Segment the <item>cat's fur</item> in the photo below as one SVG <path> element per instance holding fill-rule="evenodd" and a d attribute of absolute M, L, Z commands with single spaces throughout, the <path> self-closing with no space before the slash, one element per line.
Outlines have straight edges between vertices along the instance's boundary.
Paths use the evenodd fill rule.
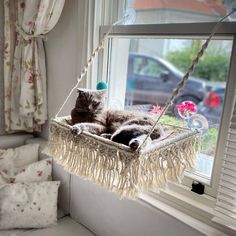
<path fill-rule="evenodd" d="M 129 111 L 113 110 L 104 110 L 105 99 L 106 91 L 102 90 L 95 91 L 87 90 L 78 90 L 78 97 L 76 101 L 75 108 L 72 110 L 71 115 L 72 133 L 78 134 L 84 131 L 90 132 L 94 134 L 100 135 L 104 137 L 109 138 L 113 141 L 124 144 L 131 147 L 133 149 L 137 149 L 140 144 L 150 130 L 155 121 L 154 121 L 152 117 L 146 114 L 133 112 Z M 153 139 L 159 139 L 163 132 L 161 128 L 157 127 L 153 132 L 150 137 L 149 142 Z"/>

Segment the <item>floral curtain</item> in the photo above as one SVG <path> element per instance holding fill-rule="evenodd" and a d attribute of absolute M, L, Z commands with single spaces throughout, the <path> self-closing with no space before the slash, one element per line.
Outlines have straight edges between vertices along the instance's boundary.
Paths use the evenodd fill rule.
<path fill-rule="evenodd" d="M 4 80 L 5 102 L 5 130 L 9 133 L 20 131 L 24 131 L 31 132 L 40 130 L 41 126 L 47 119 L 46 77 L 45 56 L 43 41 L 48 33 L 57 23 L 61 14 L 65 0 L 4 0 L 5 23 L 4 30 L 5 49 L 4 54 Z"/>

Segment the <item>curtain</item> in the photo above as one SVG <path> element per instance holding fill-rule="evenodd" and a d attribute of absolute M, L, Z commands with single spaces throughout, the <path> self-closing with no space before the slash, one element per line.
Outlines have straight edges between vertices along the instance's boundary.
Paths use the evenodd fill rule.
<path fill-rule="evenodd" d="M 4 43 L 3 42 L 4 34 L 3 30 L 4 28 L 4 10 L 3 12 L 4 5 L 2 1 L 0 3 L 0 135 L 2 135 L 5 133 L 4 130 L 4 91 L 4 86 L 3 79 L 4 81 L 3 72 L 3 47 Z"/>
<path fill-rule="evenodd" d="M 220 179 L 215 210 L 215 216 L 212 221 L 214 221 L 227 226 L 232 229 L 236 230 L 236 93 L 234 99 L 235 103 L 233 111 L 231 118 L 230 126 L 228 130 L 228 134 L 225 152 L 223 163 L 221 171 Z"/>
<path fill-rule="evenodd" d="M 46 38 L 46 34 L 55 26 L 59 19 L 64 5 L 65 0 L 4 0 L 5 21 L 4 32 L 5 47 L 4 50 L 4 71 L 5 111 L 5 130 L 9 133 L 21 131 L 28 131 L 26 132 L 38 131 L 47 119 L 46 73 L 45 60 L 45 54 L 43 42 Z"/>

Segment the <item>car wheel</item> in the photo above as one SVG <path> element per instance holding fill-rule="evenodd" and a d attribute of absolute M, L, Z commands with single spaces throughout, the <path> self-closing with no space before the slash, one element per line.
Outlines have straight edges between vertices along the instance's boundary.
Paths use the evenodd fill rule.
<path fill-rule="evenodd" d="M 173 116 L 178 117 L 176 118 L 181 118 L 181 116 L 180 116 L 177 108 L 176 105 L 182 102 L 186 101 L 190 101 L 196 104 L 197 106 L 200 101 L 199 99 L 193 96 L 181 96 L 183 97 L 179 97 L 176 99 L 175 100 L 173 104 L 172 111 Z"/>

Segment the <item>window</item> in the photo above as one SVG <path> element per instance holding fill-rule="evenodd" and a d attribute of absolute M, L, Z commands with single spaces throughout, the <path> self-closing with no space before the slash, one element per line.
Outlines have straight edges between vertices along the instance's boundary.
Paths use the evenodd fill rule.
<path fill-rule="evenodd" d="M 109 83 L 109 105 L 114 108 L 136 109 L 151 113 L 153 106 L 156 113 L 162 108 L 174 88 L 189 66 L 193 58 L 219 18 L 225 14 L 232 5 L 232 1 L 142 1 L 134 0 L 125 2 L 119 1 L 122 6 L 136 8 L 136 20 L 133 25 L 115 26 L 111 35 L 103 58 L 104 64 L 102 73 Z M 226 131 L 230 120 L 230 112 L 233 107 L 232 99 L 234 95 L 233 89 L 235 86 L 234 77 L 236 73 L 230 65 L 234 63 L 236 52 L 235 46 L 236 22 L 225 22 L 218 31 L 185 87 L 175 101 L 173 105 L 167 112 L 164 121 L 180 125 L 188 125 L 188 120 L 184 119 L 177 105 L 189 101 L 195 105 L 198 113 L 204 116 L 208 121 L 209 127 L 203 136 L 203 147 L 197 161 L 197 167 L 195 172 L 187 172 L 182 184 L 190 186 L 193 180 L 199 180 L 205 183 L 207 194 L 216 197 L 221 163 L 222 161 L 227 133 Z M 101 36 L 109 29 L 105 26 L 101 28 Z M 162 2 L 169 5 L 157 5 Z M 229 20 L 234 21 L 233 15 Z"/>

